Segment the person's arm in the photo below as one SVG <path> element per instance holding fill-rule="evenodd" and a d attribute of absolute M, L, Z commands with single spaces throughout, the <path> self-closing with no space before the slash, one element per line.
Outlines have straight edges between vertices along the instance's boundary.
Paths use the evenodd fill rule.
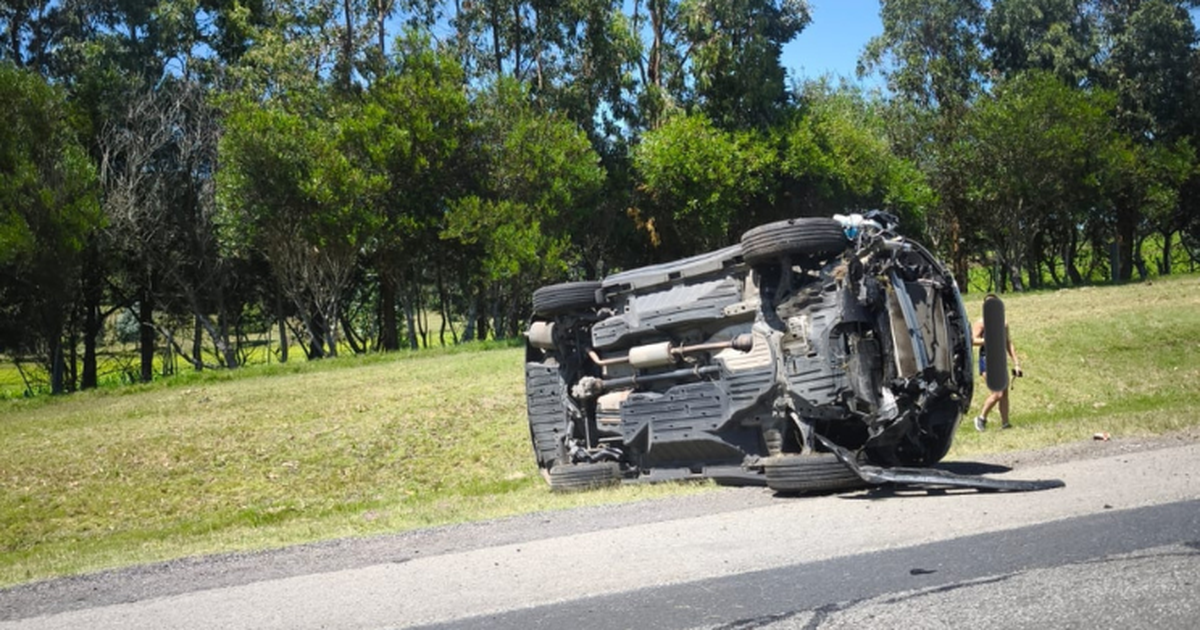
<path fill-rule="evenodd" d="M 1012 362 L 1012 368 L 1017 375 L 1021 375 L 1022 371 L 1019 360 L 1017 356 L 1011 335 L 1006 324 L 1006 350 Z"/>
<path fill-rule="evenodd" d="M 984 327 L 982 322 L 977 322 L 972 325 L 972 346 L 984 346 Z"/>

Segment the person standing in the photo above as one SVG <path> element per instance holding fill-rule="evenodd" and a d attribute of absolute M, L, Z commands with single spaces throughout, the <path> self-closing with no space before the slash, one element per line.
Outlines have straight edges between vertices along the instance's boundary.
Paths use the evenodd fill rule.
<path fill-rule="evenodd" d="M 1009 398 L 1010 383 L 1001 391 L 990 391 L 984 403 L 980 413 L 974 420 L 975 429 L 980 432 L 985 431 L 987 423 L 987 417 L 991 410 L 998 406 L 1001 418 L 1001 429 L 1011 429 Z M 986 382 L 987 359 L 986 354 L 984 322 L 982 318 L 973 325 L 972 336 L 973 345 L 979 348 L 979 368 L 980 374 Z M 1005 327 L 1005 350 L 1012 363 L 1014 376 L 1023 376 L 1008 327 L 1006 322 Z M 989 293 L 985 298 L 984 302 L 995 299 L 1000 299 L 995 294 Z"/>

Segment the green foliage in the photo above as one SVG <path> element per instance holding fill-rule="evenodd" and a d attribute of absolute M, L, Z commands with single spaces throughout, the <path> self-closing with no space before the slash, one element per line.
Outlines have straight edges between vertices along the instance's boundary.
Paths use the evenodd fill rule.
<path fill-rule="evenodd" d="M 754 201 L 768 198 L 778 168 L 776 151 L 765 138 L 753 132 L 734 133 L 721 130 L 702 114 L 674 117 L 661 127 L 646 134 L 634 154 L 634 165 L 642 177 L 641 191 L 647 200 L 646 208 L 640 209 L 640 216 L 655 245 L 664 247 L 664 253 L 675 255 L 723 246 L 735 237 L 730 230 L 738 214 L 752 212 Z"/>
<path fill-rule="evenodd" d="M 102 222 L 97 196 L 95 168 L 78 139 L 79 123 L 61 91 L 48 85 L 42 78 L 0 62 L 0 111 L 6 112 L 6 121 L 0 128 L 0 346 L 18 350 L 38 350 L 39 357 L 49 365 L 61 359 L 59 339 L 77 291 L 83 248 Z M 61 370 L 55 370 L 54 392 L 63 391 Z"/>
<path fill-rule="evenodd" d="M 955 147 L 956 163 L 963 168 L 969 185 L 966 196 L 977 237 L 995 251 L 1002 264 L 1014 269 L 1025 268 L 1028 258 L 1043 255 L 1033 250 L 1037 236 L 1044 235 L 1043 243 L 1071 266 L 1078 252 L 1071 249 L 1076 227 L 1090 220 L 1085 211 L 1101 203 L 1100 182 L 1105 180 L 1103 157 L 1119 139 L 1107 113 L 1115 103 L 1112 95 L 1102 90 L 1085 91 L 1068 87 L 1048 72 L 1035 71 L 1019 74 L 995 87 L 991 96 L 981 99 L 969 114 L 960 143 Z M 1079 273 L 1072 269 L 1071 276 L 1078 281 Z"/>
<path fill-rule="evenodd" d="M 477 135 L 472 139 L 477 171 L 473 192 L 451 202 L 442 237 L 483 246 L 485 253 L 484 266 L 493 280 L 518 276 L 549 277 L 563 274 L 571 262 L 566 244 L 574 226 L 578 225 L 595 201 L 604 180 L 604 172 L 586 136 L 575 125 L 557 116 L 542 114 L 530 106 L 520 85 L 501 80 L 477 101 L 474 115 Z"/>
<path fill-rule="evenodd" d="M 890 0 L 881 5 L 880 15 L 883 25 L 883 33 L 869 41 L 859 61 L 859 75 L 877 69 L 882 70 L 890 89 L 902 98 L 908 99 L 922 107 L 952 113 L 966 106 L 980 88 L 979 76 L 984 67 L 979 38 L 985 11 L 980 0 Z"/>
<path fill-rule="evenodd" d="M 989 50 L 993 68 L 1006 76 L 1029 70 L 1041 70 L 1051 73 L 1070 85 L 1079 85 L 1095 75 L 1093 60 L 1099 51 L 1098 26 L 1095 12 L 1090 9 L 1088 0 L 995 0 L 988 13 L 982 43 Z"/>
<path fill-rule="evenodd" d="M 726 129 L 764 128 L 779 118 L 788 100 L 784 70 L 780 64 L 781 48 L 794 39 L 811 22 L 811 10 L 806 0 L 682 0 L 680 10 L 685 35 L 692 51 L 692 70 L 702 110 L 719 126 Z"/>
<path fill-rule="evenodd" d="M 784 176 L 793 180 L 803 214 L 828 215 L 858 210 L 883 209 L 895 213 L 911 233 L 919 230 L 925 210 L 935 202 L 935 197 L 924 176 L 913 164 L 897 155 L 888 134 L 887 121 L 883 114 L 884 104 L 878 99 L 867 99 L 859 90 L 846 86 L 831 88 L 826 81 L 805 83 L 801 95 L 803 108 L 784 129 L 781 169 Z"/>
<path fill-rule="evenodd" d="M 75 117 L 63 94 L 36 75 L 18 70 L 6 64 L 0 64 L 0 110 L 6 112 L 6 122 L 0 130 L 0 263 L 13 262 L 19 257 L 75 256 L 82 250 L 86 237 L 99 221 L 95 184 L 95 171 L 77 137 L 80 121 Z"/>

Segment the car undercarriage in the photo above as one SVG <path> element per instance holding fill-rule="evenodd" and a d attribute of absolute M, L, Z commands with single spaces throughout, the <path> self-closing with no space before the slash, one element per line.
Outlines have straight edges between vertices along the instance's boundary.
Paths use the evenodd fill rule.
<path fill-rule="evenodd" d="M 877 213 L 830 218 L 801 218 L 764 225 L 746 232 L 736 245 L 678 261 L 620 272 L 597 282 L 573 282 L 544 287 L 533 293 L 533 315 L 527 334 L 525 373 L 529 424 L 537 463 L 554 490 L 572 490 L 625 481 L 705 477 L 728 483 L 764 484 L 779 492 L 831 491 L 863 486 L 865 469 L 928 467 L 945 457 L 959 422 L 971 402 L 973 383 L 970 325 L 955 280 L 927 249 L 899 234 L 892 216 Z"/>

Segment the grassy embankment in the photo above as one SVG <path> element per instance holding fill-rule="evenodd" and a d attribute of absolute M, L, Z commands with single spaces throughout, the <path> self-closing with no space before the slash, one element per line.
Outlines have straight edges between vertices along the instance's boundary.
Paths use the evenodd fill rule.
<path fill-rule="evenodd" d="M 425 354 L 268 366 L 50 399 L 0 400 L 0 585 L 202 553 L 272 547 L 320 539 L 385 532 L 585 504 L 635 500 L 666 494 L 704 491 L 704 485 L 627 487 L 577 495 L 550 495 L 532 463 L 525 418 L 520 349 L 479 352 L 437 351 Z M 1200 280 L 1192 276 L 1122 287 L 1084 289 L 1011 297 L 1007 302 L 1012 331 L 1027 374 L 1014 391 L 1014 430 L 978 435 L 965 423 L 950 457 L 960 458 L 987 451 L 1030 448 L 1088 438 L 1096 430 L 1119 436 L 1160 433 L 1200 423 Z M 970 298 L 967 308 L 977 314 L 980 296 Z"/>

